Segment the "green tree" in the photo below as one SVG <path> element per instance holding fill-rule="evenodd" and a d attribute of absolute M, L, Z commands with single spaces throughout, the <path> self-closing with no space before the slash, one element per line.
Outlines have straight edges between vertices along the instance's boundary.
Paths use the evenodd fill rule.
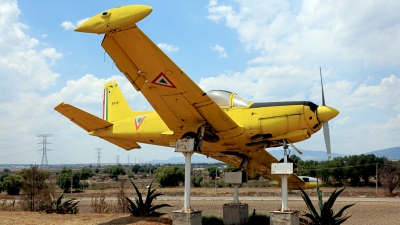
<path fill-rule="evenodd" d="M 109 174 L 110 178 L 117 180 L 118 180 L 118 175 L 126 175 L 125 169 L 121 166 L 111 166 L 113 167 L 108 167 L 104 168 L 103 172 Z"/>
<path fill-rule="evenodd" d="M 3 171 L 5 173 L 10 173 L 11 172 L 10 169 L 6 168 L 4 168 Z"/>
<path fill-rule="evenodd" d="M 219 168 L 215 166 L 210 166 L 212 167 L 207 167 L 207 170 L 209 174 L 210 178 L 212 178 L 214 181 L 217 175 L 218 178 L 220 176 L 220 172 Z"/>
<path fill-rule="evenodd" d="M 4 178 L 4 182 L 3 180 L 2 185 L 3 190 L 7 191 L 7 194 L 10 195 L 19 195 L 20 190 L 24 183 L 24 179 L 20 175 L 16 174 L 14 175 L 10 175 Z"/>
<path fill-rule="evenodd" d="M 74 172 L 70 169 L 68 169 L 64 167 L 60 174 L 57 177 L 57 178 L 56 182 L 59 187 L 64 190 L 64 189 L 68 189 L 67 190 L 71 187 L 71 176 L 72 178 L 72 183 L 73 187 L 78 188 L 79 186 L 80 176 L 80 172 Z"/>
<path fill-rule="evenodd" d="M 134 165 L 132 168 L 132 172 L 137 173 L 140 171 L 138 170 L 142 167 L 139 165 Z"/>
<path fill-rule="evenodd" d="M 41 192 L 47 188 L 47 186 L 45 182 L 46 178 L 46 172 L 43 171 L 38 168 L 38 166 L 31 166 L 30 168 L 21 170 L 19 174 L 22 176 L 25 182 L 23 184 L 22 189 L 27 196 L 28 200 L 30 204 L 30 208 L 31 212 L 36 210 L 35 205 L 39 204 L 39 199 L 36 197 L 39 196 Z"/>
<path fill-rule="evenodd" d="M 223 170 L 225 172 L 231 172 L 237 169 L 237 168 L 231 165 L 227 165 Z"/>
<path fill-rule="evenodd" d="M 168 186 L 179 186 L 179 182 L 184 182 L 184 168 L 175 165 L 173 166 L 164 166 L 160 167 L 155 171 L 156 175 L 155 174 L 156 178 L 160 185 L 165 187 Z"/>
<path fill-rule="evenodd" d="M 397 162 L 393 162 L 386 159 L 385 158 L 383 165 L 379 170 L 379 180 L 382 185 L 386 191 L 387 190 L 391 195 L 393 191 L 400 183 L 400 165 L 399 161 Z"/>
<path fill-rule="evenodd" d="M 82 168 L 80 174 L 81 172 L 81 180 L 87 180 L 87 179 L 92 177 L 93 175 L 93 171 L 89 168 Z"/>
<path fill-rule="evenodd" d="M 318 161 L 311 160 L 308 160 L 304 161 L 299 161 L 298 166 L 298 175 L 301 176 L 305 176 L 316 177 L 317 173 L 317 167 L 319 163 Z"/>

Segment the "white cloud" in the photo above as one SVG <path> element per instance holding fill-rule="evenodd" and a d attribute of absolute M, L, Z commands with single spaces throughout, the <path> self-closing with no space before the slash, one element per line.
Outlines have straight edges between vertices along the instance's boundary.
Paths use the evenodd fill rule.
<path fill-rule="evenodd" d="M 82 19 L 76 22 L 76 24 L 74 24 L 74 23 L 70 21 L 66 21 L 62 22 L 60 26 L 61 26 L 66 30 L 73 30 L 78 26 L 90 18 L 85 18 L 83 19 Z"/>
<path fill-rule="evenodd" d="M 313 62 L 344 61 L 355 59 L 362 60 L 366 65 L 375 64 L 389 64 L 393 65 L 400 62 L 399 44 L 400 34 L 400 18 L 396 15 L 400 8 L 400 4 L 389 0 L 385 1 L 322 1 L 304 0 L 298 8 L 293 7 L 284 1 L 266 1 L 262 2 L 251 0 L 239 0 L 236 6 L 219 4 L 215 1 L 211 1 L 208 7 L 209 13 L 208 18 L 216 22 L 224 21 L 229 28 L 237 30 L 240 40 L 246 45 L 249 50 L 253 49 L 261 52 L 262 61 L 258 60 L 264 64 L 272 63 L 276 64 Z"/>
<path fill-rule="evenodd" d="M 173 45 L 171 45 L 164 43 L 160 43 L 156 45 L 161 49 L 166 52 L 175 52 L 179 50 L 179 48 Z"/>
<path fill-rule="evenodd" d="M 65 22 L 62 22 L 61 26 L 66 30 L 71 30 L 75 28 L 76 27 L 72 22 L 68 21 L 63 21 Z"/>
<path fill-rule="evenodd" d="M 225 58 L 227 57 L 227 53 L 225 52 L 225 48 L 221 46 L 219 46 L 218 44 L 212 47 L 210 47 L 211 50 L 216 51 L 219 53 L 219 58 Z"/>
<path fill-rule="evenodd" d="M 41 51 L 42 55 L 46 57 L 49 57 L 52 61 L 51 65 L 54 65 L 56 59 L 60 59 L 62 58 L 62 54 L 57 52 L 55 48 L 46 48 Z"/>

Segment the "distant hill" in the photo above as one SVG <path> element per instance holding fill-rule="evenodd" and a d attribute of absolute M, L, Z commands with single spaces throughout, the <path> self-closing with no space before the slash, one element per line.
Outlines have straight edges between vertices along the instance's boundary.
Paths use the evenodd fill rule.
<path fill-rule="evenodd" d="M 400 160 L 400 147 L 391 147 L 393 148 L 389 148 L 380 150 L 378 150 L 366 153 L 364 154 L 373 154 L 378 157 L 382 157 L 384 156 L 389 159 L 392 160 Z"/>

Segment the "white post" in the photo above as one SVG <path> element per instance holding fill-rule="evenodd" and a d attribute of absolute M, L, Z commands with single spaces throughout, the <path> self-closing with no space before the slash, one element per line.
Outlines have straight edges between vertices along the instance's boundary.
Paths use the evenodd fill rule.
<path fill-rule="evenodd" d="M 281 182 L 282 200 L 282 206 L 281 210 L 282 212 L 289 211 L 288 204 L 288 194 L 287 179 L 290 175 L 285 174 L 281 174 L 280 176 L 281 178 Z"/>
<path fill-rule="evenodd" d="M 233 186 L 234 190 L 234 197 L 233 202 L 234 204 L 238 204 L 239 202 L 238 193 L 238 189 L 239 185 L 238 184 L 234 184 L 234 188 Z"/>
<path fill-rule="evenodd" d="M 193 154 L 193 152 L 183 152 L 183 153 L 185 157 L 185 180 L 184 199 L 184 210 L 185 212 L 189 212 L 191 211 L 190 206 L 190 193 L 191 183 L 190 179 L 191 167 L 191 157 Z"/>

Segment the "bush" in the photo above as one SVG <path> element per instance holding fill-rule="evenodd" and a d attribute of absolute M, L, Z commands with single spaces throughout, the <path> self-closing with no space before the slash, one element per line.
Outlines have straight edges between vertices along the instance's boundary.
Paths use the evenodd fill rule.
<path fill-rule="evenodd" d="M 89 182 L 85 181 L 80 181 L 79 183 L 79 187 L 81 190 L 85 189 L 89 187 Z"/>
<path fill-rule="evenodd" d="M 6 191 L 8 195 L 19 195 L 20 190 L 24 183 L 24 180 L 22 176 L 18 175 L 10 175 L 6 177 L 5 177 L 3 182 L 2 185 L 2 189 Z"/>
<path fill-rule="evenodd" d="M 156 173 L 156 178 L 160 185 L 164 187 L 169 186 L 179 186 L 179 183 L 184 181 L 184 168 L 179 167 L 175 165 L 176 166 L 164 166 L 157 168 Z"/>
<path fill-rule="evenodd" d="M 117 180 L 118 180 L 118 175 L 126 175 L 125 169 L 121 166 L 111 166 L 113 167 L 108 167 L 104 168 L 103 173 L 105 173 L 109 174 L 110 178 Z"/>
<path fill-rule="evenodd" d="M 223 219 L 218 217 L 212 216 L 203 216 L 202 219 L 202 224 L 205 225 L 224 225 L 224 223 Z"/>
<path fill-rule="evenodd" d="M 262 214 L 257 214 L 253 213 L 253 214 L 249 216 L 249 219 L 248 224 L 257 225 L 266 225 L 270 224 L 270 219 L 268 215 Z"/>
<path fill-rule="evenodd" d="M 81 175 L 81 180 L 87 180 L 87 179 L 92 177 L 93 175 L 93 171 L 89 168 L 82 168 L 80 175 Z"/>
<path fill-rule="evenodd" d="M 56 182 L 59 187 L 64 190 L 64 189 L 68 190 L 71 186 L 71 175 L 72 177 L 72 181 L 73 187 L 78 188 L 79 188 L 80 177 L 80 173 L 78 172 L 72 172 L 72 170 L 64 167 L 60 174 L 57 177 L 57 178 Z"/>

